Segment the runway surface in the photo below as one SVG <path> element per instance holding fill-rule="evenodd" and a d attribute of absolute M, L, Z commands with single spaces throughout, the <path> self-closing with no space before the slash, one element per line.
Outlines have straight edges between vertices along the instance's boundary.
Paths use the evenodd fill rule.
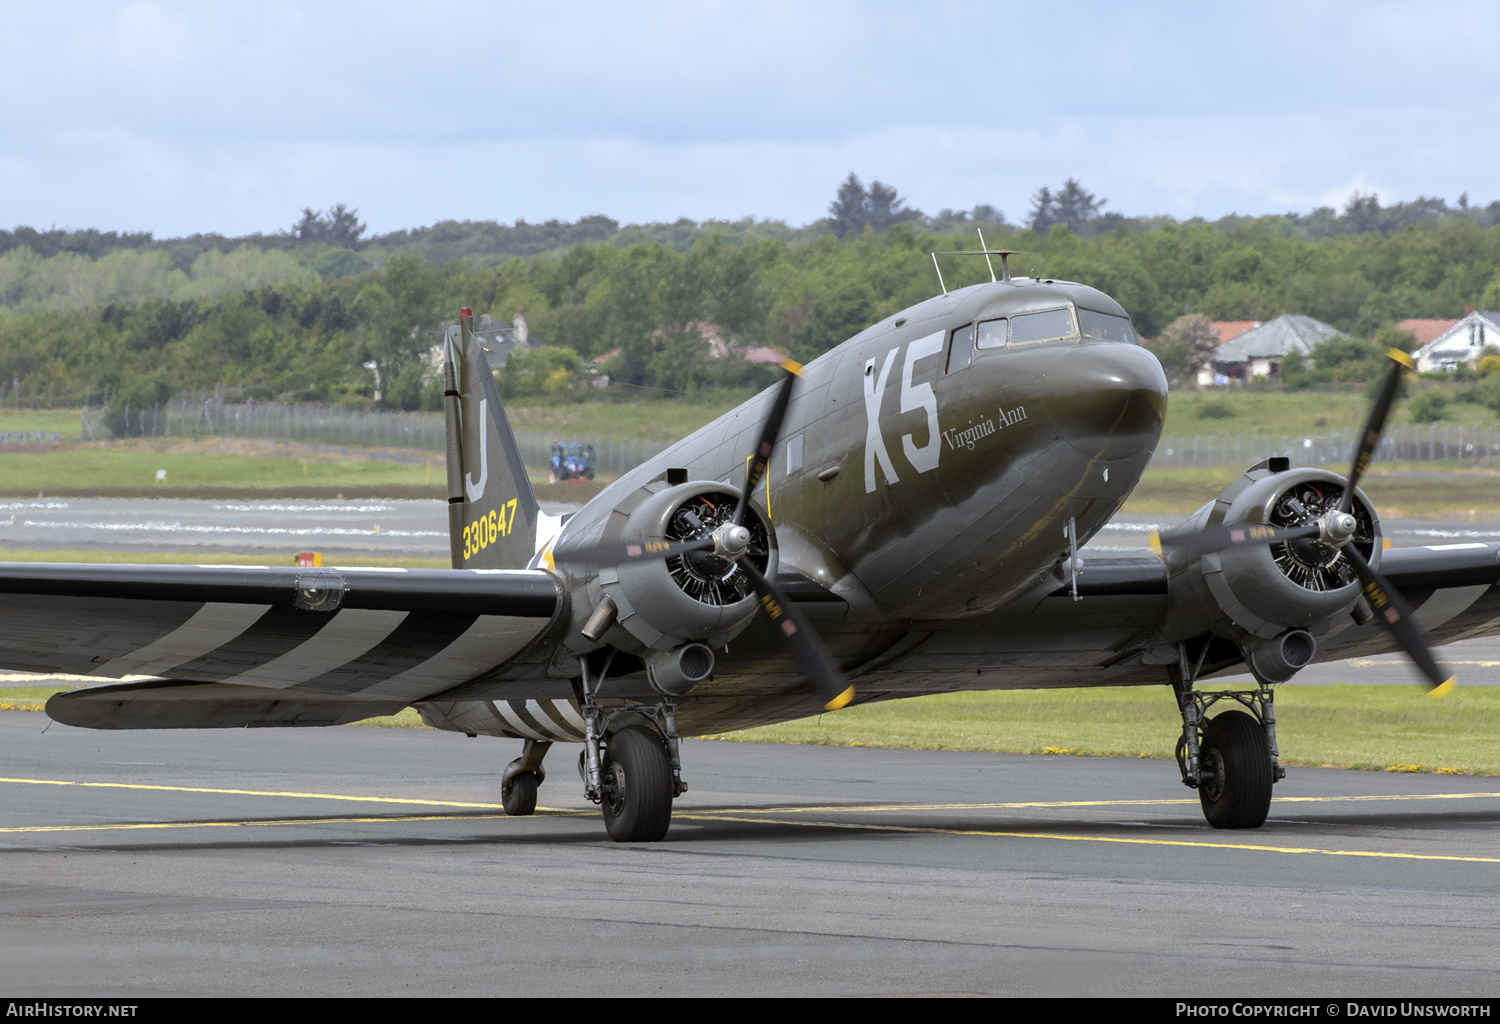
<path fill-rule="evenodd" d="M 433 500 L 305 500 L 295 499 L 227 500 L 61 498 L 0 500 L 0 548 L 102 550 L 264 552 L 277 563 L 299 550 L 317 550 L 332 554 L 382 555 L 444 558 L 448 553 L 446 503 Z M 1475 541 L 1500 541 L 1500 523 L 1384 519 L 1382 529 L 1395 546 Z M 1182 517 L 1120 514 L 1082 549 L 1086 556 L 1145 552 L 1151 529 L 1169 529 L 1181 523 Z M 542 503 L 549 514 L 576 511 L 577 504 Z"/>
<path fill-rule="evenodd" d="M 683 757 L 691 791 L 679 800 L 667 842 L 629 847 L 609 842 L 573 771 L 574 747 L 555 748 L 537 817 L 505 818 L 498 808 L 498 773 L 520 744 L 419 731 L 360 728 L 116 734 L 69 729 L 34 713 L 0 712 L 0 969 L 11 990 L 29 995 L 849 995 L 947 993 L 1131 995 L 1493 996 L 1500 981 L 1500 780 L 1292 769 L 1263 829 L 1229 833 L 1208 829 L 1170 762 L 688 742 Z"/>

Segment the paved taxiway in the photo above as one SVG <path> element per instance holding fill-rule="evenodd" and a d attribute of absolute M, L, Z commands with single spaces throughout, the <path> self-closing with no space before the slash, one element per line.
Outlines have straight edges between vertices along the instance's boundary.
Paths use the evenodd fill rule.
<path fill-rule="evenodd" d="M 555 750 L 538 817 L 506 819 L 495 806 L 497 773 L 520 744 L 421 731 L 348 727 L 324 730 L 114 733 L 67 729 L 34 713 L 0 712 L 0 972 L 12 990 L 29 994 L 154 994 L 815 995 L 953 992 L 1052 994 L 1463 996 L 1500 992 L 1500 780 L 1292 769 L 1262 830 L 1229 833 L 1208 829 L 1170 762 L 687 742 L 683 753 L 690 785 L 663 844 L 616 846 L 581 796 L 570 747 Z"/>

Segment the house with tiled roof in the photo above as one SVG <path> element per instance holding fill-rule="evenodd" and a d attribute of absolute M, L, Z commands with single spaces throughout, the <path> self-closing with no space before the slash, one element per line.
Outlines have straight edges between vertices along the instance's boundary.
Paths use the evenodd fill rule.
<path fill-rule="evenodd" d="M 1214 367 L 1216 378 L 1246 382 L 1259 378 L 1272 379 L 1278 376 L 1281 363 L 1285 357 L 1295 352 L 1304 356 L 1310 355 L 1314 346 L 1336 335 L 1338 331 L 1330 325 L 1301 314 L 1285 314 L 1259 326 L 1246 330 L 1230 341 L 1221 344 L 1215 352 Z"/>
<path fill-rule="evenodd" d="M 1460 363 L 1476 367 L 1482 352 L 1488 346 L 1500 347 L 1500 311 L 1472 311 L 1447 330 L 1412 353 L 1418 372 L 1432 372 L 1451 371 Z"/>
<path fill-rule="evenodd" d="M 1457 318 L 1447 318 L 1445 319 L 1406 319 L 1397 323 L 1396 327 L 1413 335 L 1415 342 L 1414 349 L 1426 346 L 1450 330 L 1460 322 Z"/>
<path fill-rule="evenodd" d="M 1233 340 L 1246 331 L 1261 326 L 1262 322 L 1258 320 L 1243 320 L 1241 321 L 1211 321 L 1210 325 L 1213 329 L 1217 337 L 1216 345 L 1221 346 L 1225 343 Z M 1199 367 L 1197 382 L 1199 386 L 1210 386 L 1216 383 L 1217 373 L 1212 363 Z"/>

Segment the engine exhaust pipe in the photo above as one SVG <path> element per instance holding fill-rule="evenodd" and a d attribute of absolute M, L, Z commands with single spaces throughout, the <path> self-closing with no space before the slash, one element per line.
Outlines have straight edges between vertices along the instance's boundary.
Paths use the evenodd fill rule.
<path fill-rule="evenodd" d="M 654 689 L 670 698 L 684 696 L 711 674 L 714 666 L 714 655 L 710 648 L 700 643 L 690 643 L 667 652 L 650 652 L 645 658 L 649 681 Z"/>
<path fill-rule="evenodd" d="M 1316 640 L 1308 631 L 1293 628 L 1272 640 L 1259 644 L 1249 652 L 1248 660 L 1252 673 L 1258 681 L 1265 683 L 1284 683 L 1312 661 L 1316 653 Z"/>

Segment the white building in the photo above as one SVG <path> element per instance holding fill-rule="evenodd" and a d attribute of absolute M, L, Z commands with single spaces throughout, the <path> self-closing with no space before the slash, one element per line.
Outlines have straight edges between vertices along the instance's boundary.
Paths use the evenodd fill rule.
<path fill-rule="evenodd" d="M 1500 348 L 1500 311 L 1472 311 L 1448 330 L 1427 344 L 1420 347 L 1412 354 L 1419 372 L 1451 371 L 1461 362 L 1472 368 L 1476 367 L 1481 354 L 1487 345 Z"/>

